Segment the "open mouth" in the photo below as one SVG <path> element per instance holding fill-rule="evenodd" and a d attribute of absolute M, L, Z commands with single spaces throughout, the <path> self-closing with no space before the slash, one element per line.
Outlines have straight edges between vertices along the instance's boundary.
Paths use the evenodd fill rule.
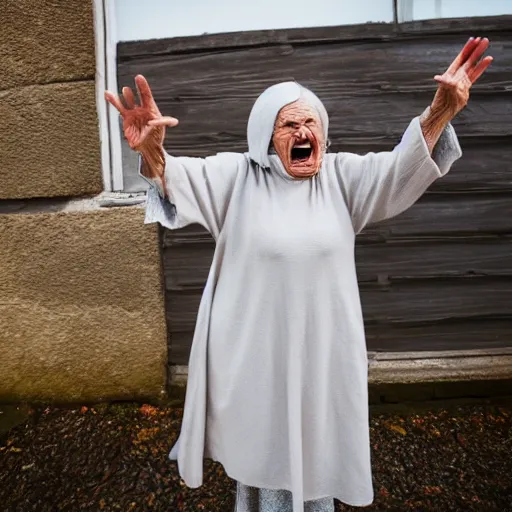
<path fill-rule="evenodd" d="M 294 145 L 291 151 L 291 158 L 292 162 L 296 163 L 301 162 L 305 162 L 311 157 L 313 150 L 310 142 Z"/>

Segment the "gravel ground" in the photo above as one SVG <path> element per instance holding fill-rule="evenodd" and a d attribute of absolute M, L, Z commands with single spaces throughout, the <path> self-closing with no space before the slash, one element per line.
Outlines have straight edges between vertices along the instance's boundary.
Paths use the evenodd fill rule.
<path fill-rule="evenodd" d="M 94 407 L 26 409 L 27 419 L 0 435 L 0 508 L 1 512 L 56 511 L 196 511 L 231 512 L 234 504 L 234 484 L 225 474 L 221 466 L 209 461 L 205 461 L 205 483 L 200 489 L 190 490 L 181 483 L 175 463 L 168 461 L 167 454 L 178 433 L 182 414 L 180 409 L 129 403 L 105 405 Z M 372 410 L 371 438 L 376 499 L 369 511 L 393 510 L 434 511 L 512 511 L 512 400 L 501 403 L 413 409 L 400 412 Z M 338 511 L 361 510 L 338 504 Z"/>

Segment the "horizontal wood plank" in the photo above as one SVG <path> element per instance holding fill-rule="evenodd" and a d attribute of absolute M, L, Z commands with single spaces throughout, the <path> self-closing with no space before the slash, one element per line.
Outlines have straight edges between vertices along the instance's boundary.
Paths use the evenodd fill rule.
<path fill-rule="evenodd" d="M 414 350 L 429 351 L 484 349 L 502 348 L 512 346 L 512 318 L 496 319 L 480 319 L 469 320 L 465 319 L 451 322 L 437 322 L 412 325 L 375 324 L 366 326 L 366 335 L 368 351 L 389 351 L 398 352 Z"/>
<path fill-rule="evenodd" d="M 512 238 L 508 237 L 486 238 L 469 238 L 402 241 L 395 243 L 360 244 L 356 245 L 356 257 L 358 277 L 359 281 L 379 281 L 396 278 L 407 279 L 476 276 L 512 276 Z"/>
<path fill-rule="evenodd" d="M 430 187 L 429 191 L 455 193 L 459 192 L 494 191 L 512 191 L 512 137 L 483 137 L 460 138 L 463 154 L 461 159 L 457 160 L 448 174 L 441 179 L 435 181 Z M 369 152 L 391 151 L 396 142 L 383 140 L 370 142 L 363 138 L 350 142 L 342 142 L 337 145 L 333 144 L 331 151 L 341 151 L 359 154 L 365 154 Z"/>
<path fill-rule="evenodd" d="M 393 281 L 388 285 L 376 285 L 364 282 L 360 284 L 360 291 L 364 317 L 367 324 L 383 323 L 390 324 L 396 324 L 405 323 L 409 324 L 442 321 L 450 319 L 500 317 L 512 317 L 512 278 L 488 278 L 474 277 L 470 278 L 442 279 L 418 281 Z"/>
<path fill-rule="evenodd" d="M 163 261 L 166 289 L 170 292 L 180 291 L 192 287 L 198 287 L 203 286 L 206 282 L 211 264 L 214 251 L 215 245 L 213 240 L 206 240 L 205 242 L 192 244 L 188 243 L 178 248 L 168 249 L 163 252 Z"/>
<path fill-rule="evenodd" d="M 438 236 L 457 236 L 477 234 L 512 234 L 512 204 L 511 197 L 507 194 L 441 194 L 427 193 L 413 206 L 395 218 L 383 222 L 367 228 L 360 236 L 361 242 L 366 239 L 383 240 L 395 238 Z"/>
<path fill-rule="evenodd" d="M 384 41 L 392 39 L 408 40 L 415 37 L 456 34 L 462 36 L 478 33 L 489 36 L 497 33 L 509 31 L 512 24 L 512 15 L 499 16 L 424 20 L 402 23 L 396 26 L 390 23 L 369 23 L 353 25 L 254 31 L 214 34 L 186 37 L 169 38 L 144 41 L 123 42 L 118 45 L 118 57 L 122 62 L 150 56 L 160 56 L 170 54 L 225 50 L 232 48 L 279 44 L 315 44 L 332 42 L 369 40 Z"/>

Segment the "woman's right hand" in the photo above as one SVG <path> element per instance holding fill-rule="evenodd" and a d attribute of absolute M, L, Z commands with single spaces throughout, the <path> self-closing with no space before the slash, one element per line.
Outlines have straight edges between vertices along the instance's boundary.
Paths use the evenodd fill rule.
<path fill-rule="evenodd" d="M 124 103 L 119 96 L 108 91 L 105 92 L 105 99 L 116 108 L 123 119 L 123 129 L 125 138 L 132 149 L 141 153 L 143 160 L 143 173 L 147 178 L 157 179 L 165 189 L 164 173 L 165 169 L 165 162 L 163 144 L 166 126 L 172 127 L 178 125 L 178 120 L 173 117 L 163 117 L 156 104 L 146 79 L 141 75 L 137 75 L 134 80 L 139 94 L 140 104 L 136 103 L 135 96 L 130 87 L 123 87 L 122 95 Z"/>
<path fill-rule="evenodd" d="M 165 127 L 175 127 L 179 121 L 175 118 L 162 116 L 154 100 L 149 84 L 142 75 L 136 75 L 135 81 L 140 101 L 140 105 L 136 103 L 135 95 L 130 87 L 123 87 L 122 92 L 123 103 L 120 97 L 106 90 L 104 98 L 118 110 L 123 120 L 123 130 L 126 139 L 132 149 L 141 153 L 144 159 L 149 163 L 154 160 L 157 154 L 163 153 L 163 143 L 165 135 Z M 155 169 L 154 174 L 158 176 L 163 171 Z"/>

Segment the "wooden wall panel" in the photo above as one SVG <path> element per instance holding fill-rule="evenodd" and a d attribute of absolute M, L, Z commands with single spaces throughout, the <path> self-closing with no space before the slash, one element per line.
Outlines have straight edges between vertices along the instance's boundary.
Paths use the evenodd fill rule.
<path fill-rule="evenodd" d="M 357 240 L 356 255 L 369 350 L 437 350 L 512 346 L 512 250 L 512 16 L 472 19 L 434 20 L 396 25 L 384 24 L 235 33 L 119 44 L 119 86 L 132 84 L 134 75 L 141 72 L 148 78 L 162 112 L 180 118 L 180 127 L 168 131 L 165 148 L 174 154 L 201 157 L 221 151 L 246 151 L 246 122 L 254 100 L 264 88 L 282 80 L 296 80 L 313 89 L 324 102 L 330 115 L 331 150 L 360 153 L 390 150 L 398 142 L 409 121 L 429 104 L 435 89 L 432 76 L 447 67 L 469 35 L 482 34 L 491 38 L 492 67 L 475 87 L 468 107 L 454 122 L 465 155 L 445 178 L 436 182 L 413 207 L 396 218 L 367 229 Z M 198 225 L 174 232 L 164 230 L 163 247 L 171 362 L 187 363 L 197 309 L 215 246 L 211 237 Z"/>

